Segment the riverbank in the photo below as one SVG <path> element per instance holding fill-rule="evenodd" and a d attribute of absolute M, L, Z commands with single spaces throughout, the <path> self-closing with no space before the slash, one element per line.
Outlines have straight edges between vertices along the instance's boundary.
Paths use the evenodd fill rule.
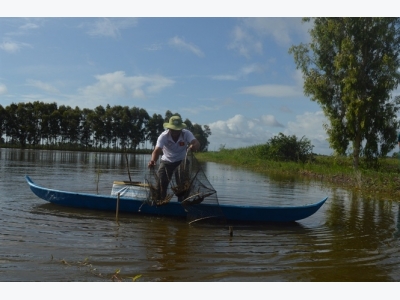
<path fill-rule="evenodd" d="M 281 162 L 263 159 L 239 149 L 233 149 L 214 152 L 197 153 L 196 156 L 200 161 L 208 161 L 232 165 L 263 174 L 269 175 L 278 174 L 283 174 L 297 176 L 325 182 L 332 185 L 348 189 L 352 189 L 362 193 L 363 197 L 382 198 L 399 201 L 400 197 L 400 161 L 396 158 L 387 158 L 381 159 L 379 167 L 373 168 L 369 168 L 363 165 L 357 170 L 353 169 L 351 157 L 337 157 L 316 155 L 312 161 L 304 163 L 290 162 Z"/>

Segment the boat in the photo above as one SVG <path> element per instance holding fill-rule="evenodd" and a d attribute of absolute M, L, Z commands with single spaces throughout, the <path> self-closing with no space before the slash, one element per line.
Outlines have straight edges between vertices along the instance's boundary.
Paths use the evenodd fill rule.
<path fill-rule="evenodd" d="M 172 201 L 165 205 L 160 206 L 150 205 L 145 202 L 145 197 L 139 186 L 137 191 L 136 196 L 121 196 L 122 193 L 106 195 L 72 192 L 46 188 L 34 183 L 27 174 L 25 178 L 31 190 L 37 197 L 54 204 L 63 206 L 94 210 L 113 211 L 117 211 L 123 213 L 131 213 L 151 215 L 171 217 L 187 217 L 187 211 L 182 203 Z M 309 217 L 318 211 L 328 198 L 328 196 L 318 202 L 310 204 L 298 206 L 249 206 L 243 205 L 215 204 L 196 204 L 204 208 L 211 209 L 217 205 L 227 222 L 255 222 L 259 223 L 278 222 L 295 222 Z"/>

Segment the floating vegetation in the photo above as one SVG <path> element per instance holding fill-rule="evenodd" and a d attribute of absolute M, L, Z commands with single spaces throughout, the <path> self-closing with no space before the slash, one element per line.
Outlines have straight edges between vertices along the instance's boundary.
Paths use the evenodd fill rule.
<path fill-rule="evenodd" d="M 113 274 L 104 274 L 97 270 L 89 261 L 86 257 L 84 261 L 70 262 L 64 259 L 59 260 L 60 263 L 65 266 L 72 267 L 78 267 L 76 268 L 81 269 L 83 268 L 88 271 L 93 275 L 97 277 L 101 278 L 105 280 L 109 280 L 115 282 L 137 281 L 138 279 L 142 277 L 142 275 L 136 275 L 132 277 L 130 276 L 125 276 L 121 274 L 121 270 L 120 269 L 116 269 Z M 51 259 L 53 262 L 53 255 L 51 255 Z"/>

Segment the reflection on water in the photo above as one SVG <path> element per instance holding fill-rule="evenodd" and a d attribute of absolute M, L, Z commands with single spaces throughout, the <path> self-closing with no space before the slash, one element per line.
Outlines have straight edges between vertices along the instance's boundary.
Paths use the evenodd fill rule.
<path fill-rule="evenodd" d="M 270 224 L 261 226 L 235 225 L 232 238 L 226 226 L 207 224 L 189 224 L 184 220 L 124 214 L 120 215 L 117 223 L 113 212 L 99 212 L 61 207 L 46 203 L 32 194 L 23 176 L 27 174 L 39 184 L 49 187 L 73 191 L 96 192 L 110 194 L 113 180 L 128 180 L 128 175 L 125 156 L 120 154 L 0 149 L 0 239 L 0 281 L 109 281 L 117 268 L 126 280 L 140 274 L 142 281 L 400 281 L 399 208 L 397 203 L 382 199 L 363 199 L 359 193 L 324 186 L 319 182 L 307 181 L 293 177 L 267 177 L 229 166 L 206 162 L 203 167 L 208 178 L 217 191 L 220 202 L 253 205 L 295 205 L 316 202 L 328 195 L 328 201 L 315 215 L 293 224 Z M 147 172 L 146 165 L 149 155 L 128 155 L 130 173 L 133 181 L 141 181 Z"/>

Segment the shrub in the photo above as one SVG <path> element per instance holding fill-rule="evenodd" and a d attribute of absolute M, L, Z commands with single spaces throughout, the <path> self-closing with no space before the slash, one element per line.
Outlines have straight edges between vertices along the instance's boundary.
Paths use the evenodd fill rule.
<path fill-rule="evenodd" d="M 263 149 L 267 151 L 267 158 L 271 159 L 283 161 L 299 161 L 304 163 L 308 160 L 312 160 L 312 151 L 314 146 L 311 144 L 310 140 L 303 136 L 299 141 L 295 135 L 290 136 L 286 136 L 282 133 L 279 133 L 278 135 L 270 139 L 267 143 L 267 146 Z"/>

